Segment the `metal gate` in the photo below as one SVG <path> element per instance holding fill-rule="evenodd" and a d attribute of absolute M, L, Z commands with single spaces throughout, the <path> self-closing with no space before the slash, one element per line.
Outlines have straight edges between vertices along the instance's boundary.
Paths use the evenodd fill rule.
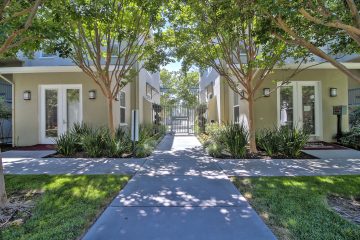
<path fill-rule="evenodd" d="M 154 120 L 161 118 L 161 124 L 165 125 L 168 131 L 177 134 L 195 134 L 195 109 L 189 107 L 178 105 L 180 106 L 159 106 L 155 107 L 161 109 L 154 109 Z"/>

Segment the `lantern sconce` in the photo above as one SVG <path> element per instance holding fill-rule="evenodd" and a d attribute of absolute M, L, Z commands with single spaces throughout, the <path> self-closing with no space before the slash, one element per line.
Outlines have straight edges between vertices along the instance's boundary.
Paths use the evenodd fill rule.
<path fill-rule="evenodd" d="M 330 97 L 336 97 L 337 95 L 337 88 L 330 88 Z"/>
<path fill-rule="evenodd" d="M 245 91 L 243 90 L 241 90 L 239 96 L 240 94 L 240 98 L 241 100 L 245 98 Z"/>
<path fill-rule="evenodd" d="M 265 97 L 269 97 L 270 95 L 270 88 L 263 88 L 263 96 Z"/>
<path fill-rule="evenodd" d="M 27 90 L 25 92 L 24 90 L 23 96 L 23 100 L 31 100 L 31 91 Z"/>
<path fill-rule="evenodd" d="M 89 93 L 89 99 L 93 100 L 96 99 L 96 90 L 90 90 Z"/>
<path fill-rule="evenodd" d="M 119 101 L 120 97 L 120 91 L 117 95 L 116 93 L 115 100 L 115 101 Z"/>

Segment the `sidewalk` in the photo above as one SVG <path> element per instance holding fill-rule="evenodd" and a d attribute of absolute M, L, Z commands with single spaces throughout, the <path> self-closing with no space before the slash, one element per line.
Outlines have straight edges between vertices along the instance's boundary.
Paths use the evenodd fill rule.
<path fill-rule="evenodd" d="M 193 136 L 172 137 L 168 135 L 159 146 L 152 158 L 148 159 L 140 170 L 114 200 L 87 233 L 83 239 L 193 239 L 199 240 L 204 239 L 209 240 L 216 239 L 276 239 L 273 234 L 214 161 L 203 154 L 201 146 L 197 139 Z"/>

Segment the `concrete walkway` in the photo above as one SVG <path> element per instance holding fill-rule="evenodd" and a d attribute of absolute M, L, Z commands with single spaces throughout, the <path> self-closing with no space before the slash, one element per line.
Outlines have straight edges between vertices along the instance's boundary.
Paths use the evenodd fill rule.
<path fill-rule="evenodd" d="M 180 239 L 208 240 L 247 239 L 275 239 L 275 237 L 248 203 L 214 161 L 204 155 L 200 144 L 195 137 L 188 136 L 184 137 L 173 137 L 168 134 L 159 146 L 158 151 L 150 158 L 144 164 L 128 184 L 119 194 L 83 238 L 87 240 L 94 239 L 138 239 L 169 239 L 173 240 Z"/>

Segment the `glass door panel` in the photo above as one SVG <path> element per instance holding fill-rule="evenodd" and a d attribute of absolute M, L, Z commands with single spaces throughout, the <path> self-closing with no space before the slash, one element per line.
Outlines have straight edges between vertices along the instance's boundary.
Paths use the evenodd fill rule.
<path fill-rule="evenodd" d="M 40 144 L 53 144 L 56 138 L 67 131 L 72 128 L 75 123 L 80 123 L 82 120 L 82 112 L 81 89 L 81 85 L 41 85 L 41 104 L 40 138 Z"/>
<path fill-rule="evenodd" d="M 284 87 L 280 87 L 280 125 L 282 126 L 286 126 L 293 127 L 294 123 L 293 124 L 294 115 L 294 111 L 293 92 L 293 86 L 282 86 Z"/>
<path fill-rule="evenodd" d="M 45 137 L 48 138 L 54 138 L 58 137 L 58 108 L 58 90 L 56 89 L 45 89 Z"/>
<path fill-rule="evenodd" d="M 316 133 L 316 125 L 315 116 L 316 118 L 315 111 L 315 101 L 316 97 L 315 86 L 302 86 L 301 88 L 302 102 L 302 124 L 303 130 L 308 132 L 310 134 L 315 135 Z"/>
<path fill-rule="evenodd" d="M 66 130 L 67 130 L 71 129 L 74 125 L 76 123 L 80 123 L 81 121 L 80 101 L 80 89 L 66 89 Z"/>

